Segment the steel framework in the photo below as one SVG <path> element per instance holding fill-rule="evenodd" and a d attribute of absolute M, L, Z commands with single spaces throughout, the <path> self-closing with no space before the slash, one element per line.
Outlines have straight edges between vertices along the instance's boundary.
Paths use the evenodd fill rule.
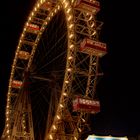
<path fill-rule="evenodd" d="M 8 92 L 7 98 L 6 117 L 6 122 L 5 127 L 2 138 L 8 140 L 6 139 L 15 140 L 34 140 L 34 134 L 32 116 L 32 112 L 29 94 L 26 94 L 24 90 L 25 80 L 25 75 L 30 69 L 35 56 L 35 52 L 37 51 L 39 42 L 42 37 L 43 33 L 52 19 L 60 10 L 64 11 L 66 19 L 67 25 L 67 40 L 68 38 L 66 65 L 62 88 L 60 97 L 55 110 L 55 115 L 50 123 L 48 118 L 47 124 L 49 124 L 48 128 L 47 128 L 44 140 L 76 140 L 81 139 L 82 133 L 91 129 L 88 123 L 91 114 L 83 112 L 76 112 L 78 113 L 72 111 L 72 104 L 73 96 L 80 95 L 86 98 L 94 99 L 96 90 L 97 78 L 103 74 L 98 71 L 99 65 L 99 56 L 94 55 L 92 52 L 87 54 L 81 52 L 79 48 L 81 42 L 84 38 L 88 38 L 92 40 L 98 40 L 99 32 L 103 23 L 96 20 L 96 14 L 88 12 L 74 6 L 74 1 L 70 0 L 40 0 L 35 4 L 34 8 L 29 16 L 28 20 L 25 25 L 24 29 L 19 41 L 12 66 L 11 76 L 10 76 Z M 49 78 L 39 77 L 32 77 L 36 79 L 49 81 Z M 39 25 L 36 27 L 28 28 L 30 24 L 35 25 Z M 52 104 L 54 100 L 50 100 L 50 104 Z"/>

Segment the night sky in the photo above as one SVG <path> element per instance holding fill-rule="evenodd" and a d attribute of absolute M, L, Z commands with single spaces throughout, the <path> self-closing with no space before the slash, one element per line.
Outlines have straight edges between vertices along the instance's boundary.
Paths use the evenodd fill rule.
<path fill-rule="evenodd" d="M 138 36 L 136 35 L 137 29 L 136 20 L 138 19 L 133 16 L 135 8 L 131 8 L 131 4 L 120 3 L 116 0 L 111 1 L 107 0 L 101 0 L 101 10 L 98 15 L 98 19 L 104 22 L 100 36 L 100 40 L 107 43 L 108 54 L 101 59 L 100 62 L 104 75 L 97 86 L 97 90 L 99 98 L 101 102 L 101 112 L 94 116 L 93 123 L 93 133 L 100 135 L 127 136 L 134 135 L 140 133 L 140 102 L 138 96 L 140 92 L 139 87 L 139 77 L 138 79 L 139 72 L 138 68 L 139 62 L 138 63 L 139 57 L 137 49 L 139 45 L 137 44 Z M 14 1 L 9 0 L 0 4 L 0 44 L 0 107 L 0 136 L 4 125 L 4 116 L 8 83 L 9 74 L 16 47 L 25 22 L 27 19 L 29 12 L 32 8 L 35 0 L 12 0 Z"/>

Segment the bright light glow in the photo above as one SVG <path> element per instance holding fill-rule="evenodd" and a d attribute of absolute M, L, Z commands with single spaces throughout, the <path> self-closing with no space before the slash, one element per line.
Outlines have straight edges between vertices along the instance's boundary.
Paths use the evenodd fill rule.
<path fill-rule="evenodd" d="M 74 57 L 71 56 L 69 56 L 68 59 L 70 60 Z"/>
<path fill-rule="evenodd" d="M 9 124 L 6 124 L 6 127 L 9 127 Z"/>
<path fill-rule="evenodd" d="M 64 82 L 67 84 L 70 82 L 67 80 Z"/>
<path fill-rule="evenodd" d="M 49 20 L 52 18 L 48 17 L 48 21 Z"/>
<path fill-rule="evenodd" d="M 51 134 L 49 135 L 50 139 L 54 139 L 53 138 Z"/>
<path fill-rule="evenodd" d="M 94 35 L 96 34 L 96 31 L 95 31 L 91 34 Z"/>
<path fill-rule="evenodd" d="M 51 15 L 52 16 L 55 14 L 52 12 Z"/>
<path fill-rule="evenodd" d="M 21 37 L 23 37 L 25 35 L 22 33 Z"/>
<path fill-rule="evenodd" d="M 71 68 L 69 68 L 66 70 L 70 72 L 71 70 Z"/>
<path fill-rule="evenodd" d="M 82 118 L 82 121 L 85 122 L 85 119 Z"/>
<path fill-rule="evenodd" d="M 68 18 L 68 20 L 69 22 L 72 18 L 71 14 Z"/>
<path fill-rule="evenodd" d="M 91 15 L 88 20 L 91 20 L 92 19 L 92 15 Z"/>
<path fill-rule="evenodd" d="M 74 3 L 74 0 L 71 0 L 72 3 Z"/>
<path fill-rule="evenodd" d="M 37 8 L 35 6 L 34 11 L 37 11 Z"/>
<path fill-rule="evenodd" d="M 56 126 L 54 125 L 53 124 L 53 129 L 56 130 Z"/>
<path fill-rule="evenodd" d="M 29 21 L 31 21 L 31 17 L 29 17 Z"/>
<path fill-rule="evenodd" d="M 57 10 L 57 9 L 55 9 L 54 11 L 56 14 Z"/>
<path fill-rule="evenodd" d="M 34 12 L 32 12 L 31 15 L 34 16 Z"/>
<path fill-rule="evenodd" d="M 9 131 L 9 130 L 7 130 L 6 132 L 8 135 Z"/>
<path fill-rule="evenodd" d="M 102 140 L 128 140 L 128 138 L 126 137 L 119 137 L 105 136 L 99 136 L 93 135 L 89 135 L 87 139 L 85 140 L 97 140 L 95 139 Z"/>
<path fill-rule="evenodd" d="M 79 132 L 82 132 L 81 128 L 78 128 Z"/>
<path fill-rule="evenodd" d="M 9 106 L 9 105 L 6 106 L 8 110 Z"/>
<path fill-rule="evenodd" d="M 65 12 L 69 13 L 71 10 L 71 8 L 67 8 L 69 9 Z"/>
<path fill-rule="evenodd" d="M 24 31 L 26 31 L 26 28 L 24 28 Z M 19 42 L 21 43 L 21 38 Z"/>
<path fill-rule="evenodd" d="M 60 117 L 61 116 L 57 115 L 57 119 L 60 119 Z"/>
<path fill-rule="evenodd" d="M 68 2 L 65 2 L 65 6 L 63 7 L 67 8 L 68 4 Z"/>
<path fill-rule="evenodd" d="M 65 1 L 67 0 L 63 0 L 63 3 L 67 2 Z"/>
<path fill-rule="evenodd" d="M 63 93 L 64 96 L 67 96 L 67 93 Z"/>
<path fill-rule="evenodd" d="M 91 27 L 95 26 L 94 25 L 94 23 L 92 23 Z"/>
<path fill-rule="evenodd" d="M 61 103 L 60 106 L 62 109 L 64 107 Z"/>
<path fill-rule="evenodd" d="M 69 38 L 71 39 L 74 35 L 75 34 L 70 34 Z"/>
<path fill-rule="evenodd" d="M 6 113 L 8 116 L 9 112 L 9 111 L 7 111 Z"/>
<path fill-rule="evenodd" d="M 59 11 L 60 7 L 58 4 L 58 9 Z"/>
<path fill-rule="evenodd" d="M 70 47 L 70 49 L 74 47 L 74 45 L 72 44 L 68 47 Z"/>
<path fill-rule="evenodd" d="M 40 0 L 40 3 L 43 3 L 44 1 L 45 0 Z"/>
<path fill-rule="evenodd" d="M 38 9 L 40 6 L 39 2 L 37 5 Z"/>
<path fill-rule="evenodd" d="M 70 24 L 69 26 L 70 30 L 74 25 L 72 24 Z"/>

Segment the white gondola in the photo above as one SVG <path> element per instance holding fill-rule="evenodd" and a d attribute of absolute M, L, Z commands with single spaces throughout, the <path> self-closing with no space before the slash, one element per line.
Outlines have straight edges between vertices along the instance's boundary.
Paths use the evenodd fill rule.
<path fill-rule="evenodd" d="M 104 56 L 107 52 L 106 43 L 104 43 L 97 41 L 86 38 L 80 43 L 80 51 L 84 53 L 86 53 L 92 55 L 99 56 L 100 57 Z"/>
<path fill-rule="evenodd" d="M 32 32 L 37 33 L 39 32 L 40 28 L 39 26 L 35 24 L 29 23 L 27 26 L 27 30 Z"/>
<path fill-rule="evenodd" d="M 23 83 L 22 81 L 14 80 L 13 80 L 11 85 L 13 89 L 14 88 L 22 88 L 20 87 L 24 84 Z"/>
<path fill-rule="evenodd" d="M 96 14 L 100 11 L 100 3 L 98 1 L 94 0 L 76 0 L 74 4 L 74 7 L 89 13 Z"/>
<path fill-rule="evenodd" d="M 77 96 L 73 101 L 73 111 L 80 112 L 95 113 L 101 112 L 100 111 L 100 102 L 98 100 L 88 99 L 81 97 Z"/>
<path fill-rule="evenodd" d="M 52 9 L 52 3 L 50 2 L 46 2 L 44 3 L 39 7 L 44 10 L 48 10 Z"/>
<path fill-rule="evenodd" d="M 28 60 L 30 56 L 30 53 L 25 51 L 19 51 L 18 56 L 19 59 Z"/>

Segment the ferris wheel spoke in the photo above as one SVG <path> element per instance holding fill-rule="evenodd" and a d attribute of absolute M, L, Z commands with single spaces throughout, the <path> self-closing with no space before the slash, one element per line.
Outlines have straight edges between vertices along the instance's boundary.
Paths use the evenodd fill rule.
<path fill-rule="evenodd" d="M 59 58 L 67 52 L 62 52 L 62 53 L 58 55 L 58 56 L 51 60 L 51 61 L 40 68 L 39 69 L 39 70 L 43 69 L 43 68 L 48 66 L 48 65 L 52 63 Z"/>
<path fill-rule="evenodd" d="M 82 80 L 77 77 L 75 77 L 75 81 L 76 82 L 75 85 L 73 86 L 74 91 L 77 91 L 78 90 L 78 92 L 82 92 L 83 95 L 85 94 L 85 87 L 83 86 L 83 83 L 86 83 L 87 80 L 87 78 L 82 78 Z M 80 90 L 80 91 L 79 91 Z M 80 94 L 80 93 L 79 94 Z"/>
<path fill-rule="evenodd" d="M 38 56 L 42 56 L 40 59 L 42 60 L 39 60 L 37 59 L 35 63 L 37 64 L 35 65 L 39 65 L 39 64 L 43 62 L 41 61 L 45 61 L 43 60 L 47 57 L 45 56 L 49 56 L 50 52 L 51 54 L 55 47 L 56 49 L 56 45 L 57 47 L 58 45 L 63 38 L 64 40 L 64 36 L 65 37 L 67 33 L 66 32 L 57 40 L 56 41 L 55 39 L 59 37 L 55 37 L 54 36 L 54 40 L 53 40 L 49 40 L 49 44 L 52 44 L 52 42 L 56 42 L 52 45 L 54 46 L 51 46 L 48 50 L 46 46 L 46 45 L 43 40 L 44 40 L 42 37 L 40 42 L 42 43 L 40 43 L 42 47 L 43 48 L 44 48 L 42 52 L 43 52 L 43 55 L 41 55 L 41 52 L 40 54 L 39 50 L 37 50 L 38 52 Z M 61 29 L 58 29 L 62 26 L 59 26 L 56 31 Z M 54 35 L 56 35 L 58 34 L 54 32 Z M 61 46 L 62 45 L 59 46 L 60 48 Z"/>
<path fill-rule="evenodd" d="M 83 69 L 88 69 L 89 65 L 89 56 L 87 55 L 88 56 L 84 56 L 80 53 L 78 54 L 81 54 L 77 56 L 77 59 L 78 63 L 77 61 L 76 66 L 77 68 L 82 66 Z"/>

